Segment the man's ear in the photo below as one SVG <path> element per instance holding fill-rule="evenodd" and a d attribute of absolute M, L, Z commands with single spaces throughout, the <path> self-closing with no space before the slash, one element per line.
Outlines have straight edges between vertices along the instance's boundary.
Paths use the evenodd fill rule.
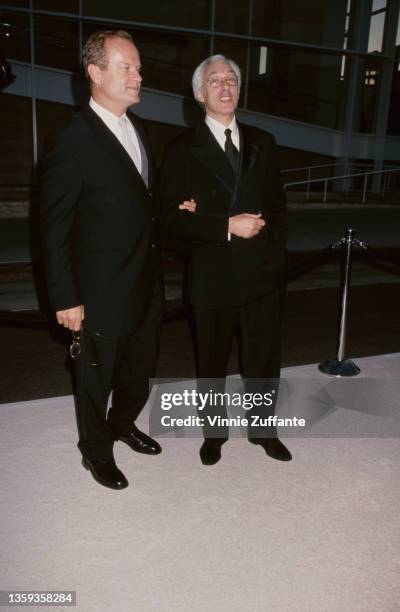
<path fill-rule="evenodd" d="M 93 64 L 89 64 L 87 68 L 91 81 L 98 86 L 101 82 L 101 70 L 97 65 Z"/>
<path fill-rule="evenodd" d="M 196 93 L 195 96 L 196 100 L 202 104 L 204 104 L 204 97 L 202 92 L 200 88 Z"/>

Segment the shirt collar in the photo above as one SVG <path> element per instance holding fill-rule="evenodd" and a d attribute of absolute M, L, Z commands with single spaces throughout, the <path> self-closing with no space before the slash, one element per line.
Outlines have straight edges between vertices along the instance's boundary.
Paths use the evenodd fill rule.
<path fill-rule="evenodd" d="M 89 103 L 89 105 L 100 117 L 108 126 L 116 127 L 119 126 L 119 122 L 122 117 L 127 117 L 125 112 L 120 118 L 113 113 L 107 109 L 100 105 L 91 97 Z"/>
<path fill-rule="evenodd" d="M 232 135 L 238 135 L 238 128 L 235 115 L 229 125 L 226 126 L 214 119 L 207 114 L 205 119 L 206 123 L 212 132 L 214 134 L 219 137 L 219 139 L 223 138 L 225 141 L 225 129 L 231 129 Z"/>

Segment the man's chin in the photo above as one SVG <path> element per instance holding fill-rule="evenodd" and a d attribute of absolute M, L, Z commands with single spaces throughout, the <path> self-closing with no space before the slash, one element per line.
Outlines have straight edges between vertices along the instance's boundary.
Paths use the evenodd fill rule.
<path fill-rule="evenodd" d="M 232 103 L 224 103 L 226 104 L 221 104 L 220 111 L 223 114 L 231 114 L 235 112 L 236 106 Z"/>
<path fill-rule="evenodd" d="M 139 101 L 140 103 L 140 95 L 141 94 L 137 93 L 129 96 L 129 104 L 130 106 L 138 103 Z"/>

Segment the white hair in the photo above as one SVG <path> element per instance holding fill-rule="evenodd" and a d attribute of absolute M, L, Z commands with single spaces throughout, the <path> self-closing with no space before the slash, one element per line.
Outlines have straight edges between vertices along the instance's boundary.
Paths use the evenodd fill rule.
<path fill-rule="evenodd" d="M 192 80 L 192 84 L 193 94 L 197 100 L 196 95 L 199 90 L 204 84 L 204 71 L 206 67 L 210 64 L 217 62 L 224 62 L 230 66 L 238 81 L 238 91 L 240 91 L 241 81 L 241 72 L 239 66 L 232 60 L 222 55 L 218 54 L 217 55 L 213 55 L 207 58 L 202 62 L 198 65 L 193 74 Z"/>

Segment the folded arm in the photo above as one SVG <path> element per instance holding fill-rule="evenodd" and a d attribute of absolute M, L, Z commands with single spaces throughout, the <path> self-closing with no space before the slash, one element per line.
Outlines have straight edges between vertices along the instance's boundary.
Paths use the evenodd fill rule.
<path fill-rule="evenodd" d="M 162 213 L 161 218 L 162 224 L 172 233 L 193 241 L 225 243 L 229 240 L 229 233 L 244 239 L 248 239 L 257 235 L 265 225 L 265 221 L 261 218 L 261 214 L 244 213 L 237 215 L 221 215 L 201 214 L 196 211 L 197 204 L 194 197 L 189 197 L 191 186 L 186 184 L 186 178 L 183 170 L 185 166 L 185 154 L 178 148 L 169 152 L 166 157 L 161 170 Z"/>

